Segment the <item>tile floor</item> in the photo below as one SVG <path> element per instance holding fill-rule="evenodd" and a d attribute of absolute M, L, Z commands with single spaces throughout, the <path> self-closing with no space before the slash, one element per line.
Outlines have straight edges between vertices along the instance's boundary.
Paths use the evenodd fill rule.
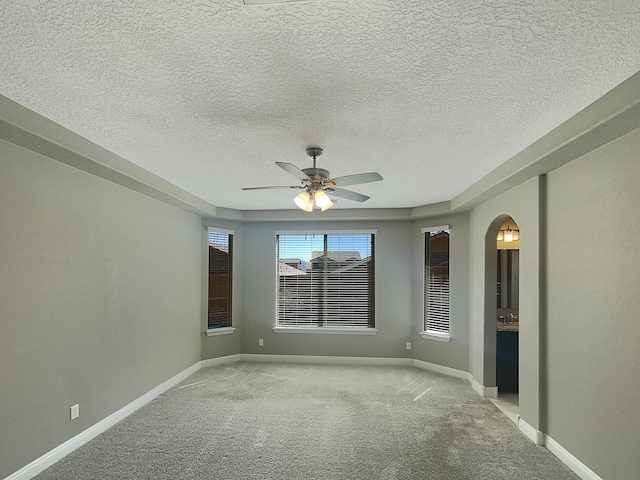
<path fill-rule="evenodd" d="M 517 425 L 518 421 L 519 411 L 519 398 L 517 393 L 502 393 L 504 394 L 499 394 L 498 398 L 490 399 L 501 411 Z"/>

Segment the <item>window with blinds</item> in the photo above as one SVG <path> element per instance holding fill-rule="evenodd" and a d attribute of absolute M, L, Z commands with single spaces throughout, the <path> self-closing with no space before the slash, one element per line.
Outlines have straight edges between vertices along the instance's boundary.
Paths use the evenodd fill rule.
<path fill-rule="evenodd" d="M 438 335 L 448 335 L 450 331 L 450 288 L 449 265 L 450 243 L 450 230 L 446 227 L 438 227 L 434 229 L 424 229 L 425 256 L 424 271 L 424 331 Z"/>
<path fill-rule="evenodd" d="M 277 326 L 287 327 L 374 327 L 374 243 L 375 235 L 371 233 L 345 233 L 329 234 L 277 234 L 277 266 L 278 284 L 277 307 Z"/>
<path fill-rule="evenodd" d="M 233 240 L 233 234 L 228 232 L 215 231 L 210 229 L 208 233 L 209 266 L 208 293 L 208 329 L 213 329 L 227 327 L 231 327 L 231 312 Z"/>

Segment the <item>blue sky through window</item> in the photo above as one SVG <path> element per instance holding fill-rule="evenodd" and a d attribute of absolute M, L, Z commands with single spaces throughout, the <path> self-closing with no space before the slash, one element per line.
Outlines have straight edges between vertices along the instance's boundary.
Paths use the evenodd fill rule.
<path fill-rule="evenodd" d="M 312 253 L 324 250 L 324 234 L 305 234 L 287 235 L 279 235 L 279 258 L 300 259 L 305 263 L 311 259 Z M 358 251 L 360 254 L 360 258 L 365 258 L 371 255 L 371 234 L 329 234 L 327 237 L 327 251 Z"/>

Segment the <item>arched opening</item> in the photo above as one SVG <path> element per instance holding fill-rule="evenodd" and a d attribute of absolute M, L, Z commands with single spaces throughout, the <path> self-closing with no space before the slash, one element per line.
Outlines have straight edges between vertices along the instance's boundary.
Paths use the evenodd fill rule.
<path fill-rule="evenodd" d="M 507 416 L 517 423 L 519 407 L 519 380 L 520 270 L 520 228 L 512 217 L 502 214 L 491 223 L 486 236 L 486 260 L 485 331 L 487 336 L 485 340 L 486 382 L 497 387 L 497 398 L 493 401 Z"/>

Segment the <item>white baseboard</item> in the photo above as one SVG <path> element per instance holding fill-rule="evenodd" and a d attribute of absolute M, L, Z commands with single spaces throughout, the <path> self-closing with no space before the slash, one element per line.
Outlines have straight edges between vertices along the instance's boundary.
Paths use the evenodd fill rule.
<path fill-rule="evenodd" d="M 413 359 L 411 364 L 415 367 L 434 372 L 446 375 L 451 377 L 458 378 L 470 381 L 473 380 L 469 372 L 464 371 L 452 368 L 419 360 Z"/>
<path fill-rule="evenodd" d="M 357 365 L 388 366 L 412 366 L 453 377 L 471 381 L 471 375 L 467 372 L 449 367 L 409 358 L 358 357 L 330 356 L 290 355 L 248 354 L 239 354 L 240 361 L 261 362 L 288 363 L 334 364 Z"/>
<path fill-rule="evenodd" d="M 181 372 L 102 420 L 46 453 L 7 477 L 3 480 L 27 480 L 32 478 L 103 432 L 148 403 L 161 394 L 197 371 L 201 368 L 201 361 Z"/>
<path fill-rule="evenodd" d="M 544 441 L 547 449 L 557 457 L 560 461 L 566 465 L 583 480 L 604 480 L 585 465 L 556 441 L 547 435 L 545 435 Z"/>
<path fill-rule="evenodd" d="M 329 364 L 357 365 L 398 366 L 413 366 L 413 360 L 409 358 L 392 358 L 370 357 L 354 357 L 332 356 L 289 355 L 251 354 L 240 354 L 240 360 L 244 361 L 263 362 L 286 363 Z"/>
<path fill-rule="evenodd" d="M 488 398 L 498 398 L 498 387 L 486 387 L 478 382 L 475 378 L 471 378 L 471 386 L 480 396 Z"/>
<path fill-rule="evenodd" d="M 203 368 L 232 363 L 236 362 L 241 360 L 241 354 L 235 354 L 222 357 L 208 359 L 200 361 L 201 368 Z"/>
<path fill-rule="evenodd" d="M 545 444 L 544 436 L 543 432 L 538 430 L 526 422 L 522 417 L 518 417 L 518 423 L 517 421 L 518 428 L 521 432 L 535 444 L 541 446 Z"/>

